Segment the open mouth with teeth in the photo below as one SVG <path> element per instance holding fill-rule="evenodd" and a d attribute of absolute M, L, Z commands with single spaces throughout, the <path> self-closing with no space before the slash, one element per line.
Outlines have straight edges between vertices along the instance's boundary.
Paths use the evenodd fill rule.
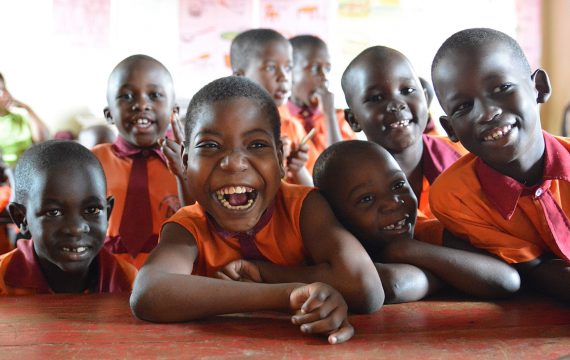
<path fill-rule="evenodd" d="M 83 260 L 87 258 L 91 252 L 92 248 L 89 246 L 73 246 L 67 245 L 69 246 L 62 246 L 60 249 L 63 255 L 69 262 L 69 260 L 74 261 L 79 261 Z"/>
<path fill-rule="evenodd" d="M 138 128 L 145 129 L 149 128 L 152 124 L 153 122 L 150 120 L 146 118 L 137 118 L 132 124 Z"/>
<path fill-rule="evenodd" d="M 224 208 L 231 210 L 246 210 L 251 208 L 254 204 L 257 197 L 257 192 L 255 189 L 245 186 L 228 186 L 220 189 L 215 192 L 216 198 Z"/>
<path fill-rule="evenodd" d="M 510 133 L 513 128 L 513 125 L 506 125 L 501 127 L 495 128 L 487 133 L 483 138 L 484 141 L 496 141 L 506 136 Z"/>
<path fill-rule="evenodd" d="M 400 120 L 393 123 L 389 124 L 389 127 L 395 129 L 400 128 L 404 128 L 410 125 L 410 120 Z"/>
<path fill-rule="evenodd" d="M 408 216 L 407 216 L 402 219 L 393 223 L 382 228 L 382 230 L 387 231 L 392 231 L 397 232 L 402 231 L 408 229 Z"/>

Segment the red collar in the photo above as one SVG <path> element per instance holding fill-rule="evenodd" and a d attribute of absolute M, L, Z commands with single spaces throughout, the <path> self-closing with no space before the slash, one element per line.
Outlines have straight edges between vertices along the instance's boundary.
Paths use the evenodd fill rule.
<path fill-rule="evenodd" d="M 5 275 L 5 283 L 10 286 L 16 288 L 26 288 L 35 289 L 37 293 L 53 293 L 48 284 L 39 265 L 33 246 L 33 240 L 20 239 L 17 243 L 17 249 L 8 265 Z M 122 270 L 115 257 L 103 248 L 95 259 L 98 263 L 98 276 L 96 288 L 96 292 L 119 292 L 131 290 L 131 285 L 129 280 Z"/>
<path fill-rule="evenodd" d="M 492 203 L 505 219 L 510 219 L 514 213 L 520 196 L 533 195 L 539 188 L 543 191 L 548 189 L 552 180 L 562 180 L 570 182 L 570 152 L 562 145 L 557 141 L 555 137 L 543 131 L 545 146 L 545 159 L 543 180 L 541 184 L 529 187 L 508 176 L 504 175 L 488 166 L 479 158 L 476 159 L 475 170 L 483 192 L 488 199 Z"/>
<path fill-rule="evenodd" d="M 117 136 L 116 141 L 112 144 L 111 148 L 114 154 L 119 157 L 122 158 L 128 157 L 131 158 L 142 153 L 144 157 L 154 155 L 161 159 L 164 163 L 168 163 L 166 158 L 160 149 L 158 145 L 148 148 L 140 148 L 128 142 L 120 136 Z"/>
<path fill-rule="evenodd" d="M 454 150 L 454 149 L 439 138 L 423 134 L 422 137 L 423 143 L 422 166 L 424 176 L 425 176 L 431 185 L 439 175 L 462 156 Z"/>

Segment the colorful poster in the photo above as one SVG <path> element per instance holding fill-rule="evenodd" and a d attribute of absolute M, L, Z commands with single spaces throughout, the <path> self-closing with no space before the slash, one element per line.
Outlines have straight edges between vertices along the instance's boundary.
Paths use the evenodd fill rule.
<path fill-rule="evenodd" d="M 217 74 L 221 76 L 230 74 L 229 57 L 229 52 L 231 41 L 238 33 L 252 27 L 253 20 L 253 6 L 251 0 L 179 0 L 179 20 L 180 54 L 182 68 L 190 66 L 196 71 L 204 71 Z"/>
<path fill-rule="evenodd" d="M 109 42 L 110 14 L 110 0 L 53 0 L 53 19 L 54 33 L 55 37 L 67 46 L 74 47 L 92 47 L 99 48 L 108 46 Z"/>
<path fill-rule="evenodd" d="M 333 1 L 321 0 L 260 0 L 260 27 L 265 28 L 271 28 L 280 32 L 286 37 L 290 37 L 301 34 L 312 34 L 320 37 L 327 42 L 330 36 L 330 21 L 335 5 Z"/>

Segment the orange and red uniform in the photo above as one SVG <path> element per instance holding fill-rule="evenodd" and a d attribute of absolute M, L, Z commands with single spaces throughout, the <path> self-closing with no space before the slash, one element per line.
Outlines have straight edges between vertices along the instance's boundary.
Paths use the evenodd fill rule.
<path fill-rule="evenodd" d="M 295 266 L 305 264 L 308 256 L 303 243 L 300 227 L 300 214 L 303 203 L 306 197 L 313 188 L 304 186 L 282 183 L 274 201 L 262 216 L 261 223 L 254 235 L 255 245 L 263 257 L 274 264 Z M 219 227 L 198 203 L 180 209 L 169 221 L 180 225 L 193 235 L 198 247 L 198 256 L 194 263 L 193 274 L 212 277 L 222 267 L 234 260 L 246 258 L 240 247 L 239 234 L 225 231 Z"/>
<path fill-rule="evenodd" d="M 53 293 L 48 284 L 38 263 L 33 247 L 33 240 L 20 239 L 17 243 L 17 247 L 8 253 L 0 256 L 0 295 L 25 295 L 46 294 Z M 90 279 L 93 286 L 89 287 L 97 293 L 103 293 L 130 292 L 137 272 L 136 268 L 132 265 L 120 259 L 107 251 L 103 248 L 94 260 L 97 261 L 98 269 L 97 279 Z"/>
<path fill-rule="evenodd" d="M 9 251 L 14 247 L 10 243 L 8 233 L 8 224 L 0 224 L 0 254 L 3 254 Z M 9 202 L 11 194 L 11 188 L 7 185 L 2 185 L 0 188 L 0 212 L 7 216 L 6 208 Z"/>
<path fill-rule="evenodd" d="M 94 147 L 93 152 L 102 164 L 107 182 L 107 194 L 114 197 L 114 206 L 110 219 L 104 246 L 112 253 L 117 254 L 125 260 L 140 268 L 150 253 L 158 243 L 158 235 L 163 222 L 175 213 L 180 207 L 177 185 L 175 177 L 169 170 L 164 159 L 157 157 L 149 157 L 147 162 L 148 182 L 148 188 L 152 218 L 152 235 L 148 240 L 142 239 L 145 243 L 137 254 L 131 254 L 125 243 L 121 242 L 121 235 L 119 231 L 124 211 L 126 197 L 133 160 L 131 158 L 118 156 L 113 148 L 113 144 L 102 144 Z"/>
<path fill-rule="evenodd" d="M 286 104 L 278 107 L 281 124 L 280 132 L 281 130 L 281 136 L 287 136 L 291 141 L 293 148 L 297 148 L 302 140 L 306 135 L 307 133 L 300 122 L 293 117 Z M 308 140 L 307 144 L 309 148 L 308 156 L 308 160 L 305 166 L 312 175 L 314 165 L 320 153 L 316 149 L 314 143 Z"/>
<path fill-rule="evenodd" d="M 418 211 L 415 232 L 415 238 L 425 242 L 441 245 L 442 241 L 444 227 L 433 215 L 429 205 L 429 195 L 431 185 L 440 174 L 458 159 L 467 152 L 461 145 L 454 143 L 446 137 L 440 136 L 432 136 L 424 134 L 422 137 L 423 144 L 422 165 L 423 174 L 422 185 L 422 191 L 418 199 Z"/>
<path fill-rule="evenodd" d="M 544 254 L 552 254 L 569 262 L 568 257 L 564 255 L 555 240 L 549 221 L 548 213 L 552 210 L 562 214 L 566 227 L 570 228 L 568 217 L 570 213 L 570 140 L 544 133 L 545 147 L 543 180 L 536 186 L 528 187 L 511 178 L 500 173 L 491 168 L 475 155 L 469 154 L 459 160 L 437 179 L 432 187 L 430 198 L 431 209 L 448 230 L 457 236 L 468 240 L 473 246 L 483 249 L 500 257 L 508 263 L 521 263 L 533 260 Z M 553 200 L 553 208 L 544 207 L 543 196 Z M 568 242 L 569 238 L 561 239 Z"/>

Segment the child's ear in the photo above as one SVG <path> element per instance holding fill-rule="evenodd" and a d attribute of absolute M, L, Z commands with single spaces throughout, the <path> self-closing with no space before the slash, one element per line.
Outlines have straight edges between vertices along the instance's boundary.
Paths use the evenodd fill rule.
<path fill-rule="evenodd" d="M 105 107 L 103 110 L 105 118 L 108 124 L 112 125 L 116 124 L 115 123 L 111 115 L 111 111 L 110 113 L 109 107 Z"/>
<path fill-rule="evenodd" d="M 26 216 L 26 209 L 24 205 L 14 202 L 10 202 L 7 207 L 8 212 L 12 220 L 18 227 L 22 235 L 29 237 L 29 231 Z"/>
<path fill-rule="evenodd" d="M 344 109 L 345 120 L 347 121 L 354 132 L 358 132 L 362 131 L 362 129 L 356 120 L 352 111 L 350 108 L 345 108 L 347 109 Z"/>
<path fill-rule="evenodd" d="M 440 116 L 439 120 L 442 126 L 446 132 L 450 140 L 454 142 L 458 142 L 459 140 L 454 131 L 451 125 L 447 116 Z"/>
<path fill-rule="evenodd" d="M 538 92 L 537 103 L 545 103 L 549 98 L 551 94 L 551 87 L 548 75 L 545 71 L 541 69 L 537 69 L 531 76 L 532 81 L 533 80 L 535 88 Z"/>
<path fill-rule="evenodd" d="M 180 109 L 179 105 L 175 104 L 172 110 L 172 114 L 174 115 L 178 115 L 180 111 Z"/>
<path fill-rule="evenodd" d="M 108 196 L 106 200 L 107 214 L 107 220 L 111 219 L 110 218 L 110 216 L 114 207 L 114 197 L 112 196 Z"/>

